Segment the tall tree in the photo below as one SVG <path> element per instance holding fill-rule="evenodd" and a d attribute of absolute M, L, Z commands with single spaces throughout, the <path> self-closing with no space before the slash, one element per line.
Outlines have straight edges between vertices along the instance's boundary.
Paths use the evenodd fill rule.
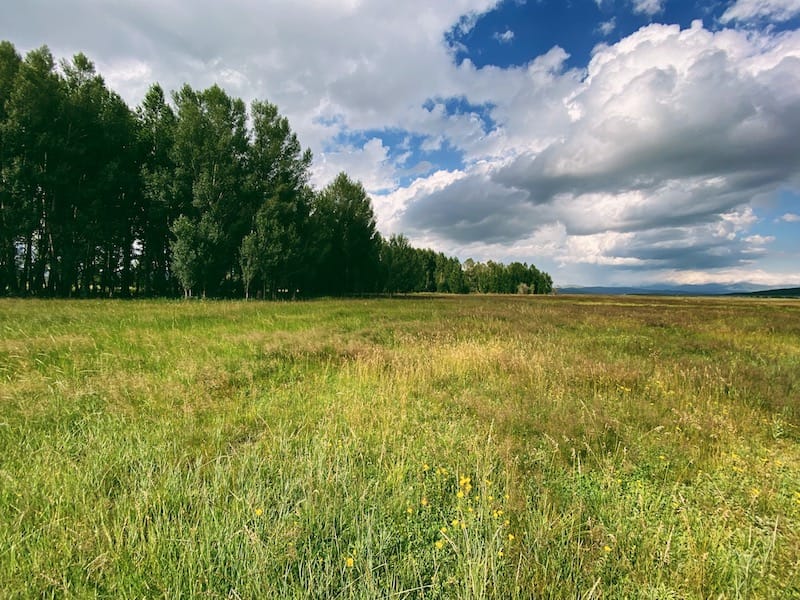
<path fill-rule="evenodd" d="M 362 185 L 349 179 L 345 173 L 340 173 L 333 182 L 317 194 L 312 214 L 318 253 L 317 274 L 317 289 L 336 294 L 359 293 L 377 291 L 379 282 L 381 237 L 377 230 L 371 202 Z"/>
<path fill-rule="evenodd" d="M 248 289 L 254 279 L 260 278 L 264 288 L 274 296 L 277 289 L 287 289 L 293 295 L 302 284 L 304 268 L 309 262 L 309 221 L 311 192 L 308 187 L 309 171 L 312 158 L 310 150 L 303 151 L 286 118 L 280 116 L 275 105 L 257 101 L 252 104 L 251 113 L 253 137 L 249 155 L 249 189 L 256 209 L 251 218 L 250 232 L 242 239 L 240 263 L 243 279 Z M 245 220 L 248 216 L 245 211 L 242 216 Z"/>
<path fill-rule="evenodd" d="M 193 227 L 173 227 L 173 247 L 181 247 L 190 242 L 179 237 L 191 233 L 203 268 L 201 272 L 202 282 L 193 282 L 193 287 L 199 287 L 203 294 L 218 294 L 238 269 L 237 254 L 246 230 L 241 208 L 245 198 L 243 194 L 248 143 L 246 125 L 246 108 L 241 100 L 231 98 L 217 85 L 199 93 L 186 85 L 174 97 L 178 110 L 173 157 L 176 167 L 176 206 Z M 182 281 L 183 287 L 188 290 L 187 281 Z"/>
<path fill-rule="evenodd" d="M 85 295 L 99 289 L 109 295 L 118 292 L 125 296 L 129 293 L 132 238 L 132 221 L 139 195 L 138 157 L 136 150 L 136 122 L 130 110 L 118 95 L 107 88 L 101 76 L 96 73 L 94 65 L 84 54 L 77 54 L 71 62 L 62 62 L 65 94 L 62 108 L 59 147 L 52 149 L 58 159 L 58 179 L 51 197 L 48 235 L 51 242 L 48 287 L 52 294 L 67 295 L 79 291 Z"/>
<path fill-rule="evenodd" d="M 17 257 L 17 244 L 24 233 L 23 216 L 19 202 L 12 196 L 12 186 L 14 182 L 12 166 L 12 148 L 6 140 L 13 132 L 9 130 L 6 105 L 13 88 L 22 60 L 12 43 L 3 40 L 0 44 L 0 293 L 17 293 L 19 286 L 16 261 Z"/>
<path fill-rule="evenodd" d="M 56 74 L 54 59 L 48 48 L 44 46 L 28 53 L 18 68 L 5 103 L 6 118 L 3 136 L 5 155 L 3 167 L 4 179 L 7 183 L 9 214 L 14 214 L 13 236 L 19 240 L 23 263 L 20 287 L 25 292 L 34 294 L 43 291 L 50 266 L 55 257 L 51 228 L 55 217 L 53 213 L 60 165 L 62 110 L 65 96 L 62 79 Z"/>
<path fill-rule="evenodd" d="M 150 88 L 137 112 L 139 124 L 139 144 L 141 151 L 142 208 L 135 223 L 137 238 L 141 244 L 139 260 L 138 283 L 148 295 L 165 295 L 175 291 L 171 269 L 170 227 L 180 214 L 175 195 L 175 165 L 173 159 L 176 119 L 174 112 L 167 102 L 162 87 L 156 84 Z"/>
<path fill-rule="evenodd" d="M 385 291 L 392 293 L 405 293 L 423 290 L 425 285 L 425 274 L 420 252 L 411 246 L 407 238 L 401 234 L 395 234 L 390 237 L 388 241 L 384 242 L 382 249 L 381 258 L 385 271 Z"/>

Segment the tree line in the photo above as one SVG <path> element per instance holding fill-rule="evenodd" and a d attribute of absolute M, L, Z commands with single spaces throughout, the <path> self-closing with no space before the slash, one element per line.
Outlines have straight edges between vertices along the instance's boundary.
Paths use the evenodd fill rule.
<path fill-rule="evenodd" d="M 168 99 L 158 83 L 151 86 L 140 105 L 132 110 L 104 81 L 85 54 L 57 64 L 47 46 L 20 56 L 11 42 L 0 42 L 0 294 L 44 296 L 151 296 L 284 297 L 370 293 L 443 292 L 550 293 L 553 283 L 548 275 L 524 264 L 475 263 L 412 247 L 402 234 L 384 239 L 377 230 L 371 200 L 361 184 L 342 173 L 320 191 L 310 186 L 311 151 L 303 149 L 287 121 L 270 102 L 255 100 L 249 107 L 216 85 L 201 91 L 185 85 Z"/>

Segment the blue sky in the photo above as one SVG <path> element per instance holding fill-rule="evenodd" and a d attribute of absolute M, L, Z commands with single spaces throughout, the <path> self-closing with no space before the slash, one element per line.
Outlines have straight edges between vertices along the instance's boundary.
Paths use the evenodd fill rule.
<path fill-rule="evenodd" d="M 642 2 L 605 0 L 600 2 L 576 0 L 562 1 L 532 0 L 525 2 L 511 0 L 502 3 L 493 10 L 479 17 L 467 32 L 456 26 L 447 33 L 448 42 L 458 47 L 456 61 L 468 59 L 478 67 L 493 65 L 505 68 L 511 66 L 523 65 L 557 45 L 563 48 L 570 55 L 566 62 L 567 67 L 583 68 L 589 63 L 594 46 L 603 43 L 613 43 L 652 23 L 677 24 L 687 29 L 694 20 L 701 20 L 705 27 L 717 30 L 725 26 L 719 20 L 732 3 L 719 0 Z M 797 26 L 797 18 L 792 22 L 771 23 L 772 27 L 783 29 Z"/>
<path fill-rule="evenodd" d="M 618 285 L 752 282 L 765 288 L 800 283 L 800 0 L 451 0 L 447 2 L 370 0 L 232 0 L 228 2 L 152 0 L 61 0 L 6 0 L 0 34 L 24 52 L 47 43 L 58 58 L 82 51 L 92 58 L 110 86 L 135 107 L 153 81 L 173 91 L 185 83 L 201 88 L 217 82 L 237 97 L 275 101 L 314 156 L 314 184 L 321 187 L 343 170 L 362 181 L 372 196 L 382 233 L 404 232 L 412 241 L 462 258 L 526 261 L 551 272 L 557 285 Z"/>

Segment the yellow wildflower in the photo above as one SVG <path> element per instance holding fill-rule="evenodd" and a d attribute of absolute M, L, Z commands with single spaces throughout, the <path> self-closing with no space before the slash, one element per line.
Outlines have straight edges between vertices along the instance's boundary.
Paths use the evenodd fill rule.
<path fill-rule="evenodd" d="M 348 556 L 345 560 L 345 563 L 346 567 L 351 568 L 354 566 L 354 560 L 353 558 Z"/>
<path fill-rule="evenodd" d="M 612 549 L 607 545 L 606 544 L 603 548 L 604 552 L 609 553 L 610 553 Z"/>
<path fill-rule="evenodd" d="M 515 539 L 515 535 L 511 533 L 509 533 L 508 536 L 507 535 L 509 541 L 514 541 Z"/>
<path fill-rule="evenodd" d="M 256 516 L 259 517 L 263 514 L 263 509 L 261 508 L 256 508 L 255 511 L 254 510 Z"/>
<path fill-rule="evenodd" d="M 424 496 L 421 500 L 421 504 L 423 507 L 427 507 L 429 503 L 427 498 L 425 497 Z"/>
<path fill-rule="evenodd" d="M 439 540 L 435 542 L 435 547 L 440 550 L 444 547 L 444 542 L 441 540 Z"/>

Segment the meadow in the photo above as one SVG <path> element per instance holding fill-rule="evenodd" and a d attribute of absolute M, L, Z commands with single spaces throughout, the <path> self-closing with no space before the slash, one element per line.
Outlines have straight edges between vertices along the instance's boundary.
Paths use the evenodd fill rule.
<path fill-rule="evenodd" d="M 483 297 L 469 296 L 266 302 L 0 300 L 0 598 L 800 598 L 800 302 L 790 300 L 615 297 Z"/>

